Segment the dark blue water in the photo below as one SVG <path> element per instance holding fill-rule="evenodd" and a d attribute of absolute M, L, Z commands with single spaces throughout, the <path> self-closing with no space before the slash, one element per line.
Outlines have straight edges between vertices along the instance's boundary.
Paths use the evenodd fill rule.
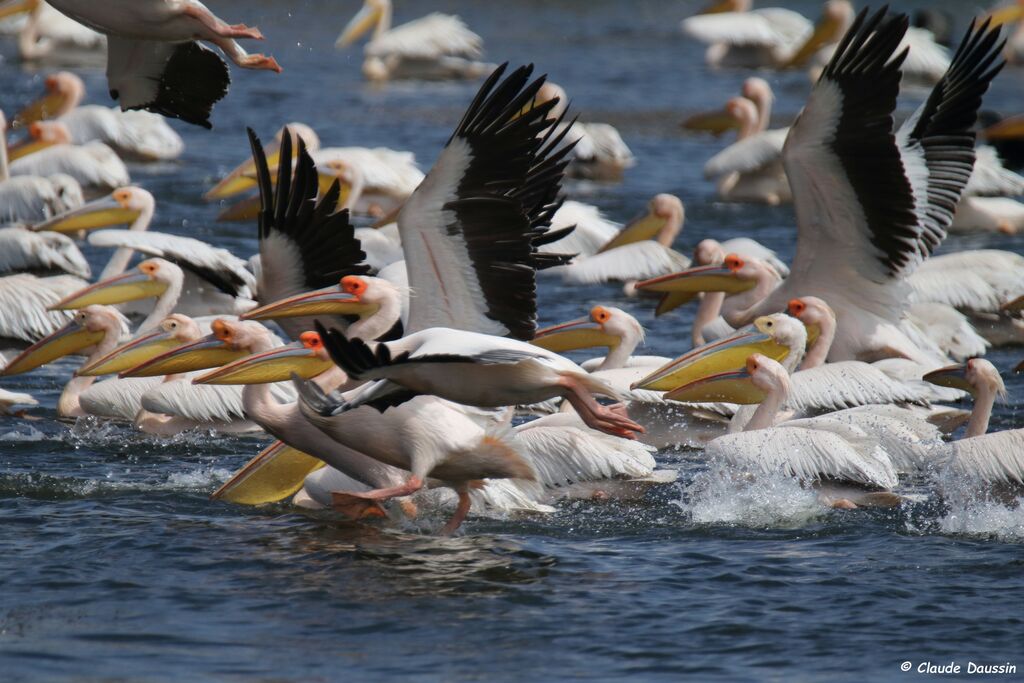
<path fill-rule="evenodd" d="M 2 385 L 34 393 L 43 402 L 36 421 L 0 419 L 0 680 L 431 680 L 676 679 L 688 675 L 696 680 L 914 680 L 926 675 L 900 672 L 901 662 L 1013 663 L 1024 668 L 1024 513 L 995 506 L 953 510 L 931 497 L 927 481 L 906 482 L 921 498 L 892 512 L 823 512 L 806 492 L 782 480 L 751 490 L 691 486 L 702 468 L 693 454 L 661 453 L 662 464 L 680 469 L 680 484 L 652 491 L 642 503 L 565 503 L 550 517 L 513 521 L 471 518 L 458 538 L 437 538 L 438 519 L 401 529 L 340 523 L 329 515 L 299 513 L 285 506 L 257 509 L 208 502 L 207 495 L 268 440 L 195 434 L 169 439 L 146 438 L 122 426 L 53 421 L 56 396 L 75 364 L 70 360 Z M 598 204 L 617 220 L 630 219 L 655 192 L 676 192 L 687 205 L 687 224 L 677 246 L 687 251 L 701 238 L 748 234 L 791 256 L 794 236 L 792 210 L 718 204 L 700 166 L 723 142 L 682 135 L 677 122 L 736 93 L 746 73 L 710 73 L 702 64 L 702 48 L 683 42 L 676 27 L 695 2 L 397 2 L 398 22 L 434 9 L 459 12 L 484 38 L 492 61 L 533 62 L 566 88 L 584 119 L 615 123 L 639 160 L 619 186 L 571 185 L 571 195 Z M 215 110 L 213 133 L 178 125 L 189 147 L 181 163 L 132 168 L 133 177 L 158 197 L 156 229 L 204 238 L 246 257 L 255 250 L 254 225 L 218 225 L 201 192 L 247 153 L 243 127 L 251 124 L 266 137 L 290 119 L 308 122 L 328 145 L 384 145 L 413 151 L 429 167 L 475 89 L 462 84 L 366 86 L 359 76 L 360 52 L 334 52 L 332 42 L 357 5 L 348 2 L 232 2 L 209 2 L 226 20 L 259 24 L 269 37 L 266 47 L 286 67 L 283 76 L 234 70 L 232 94 Z M 690 310 L 654 322 L 648 303 L 625 299 L 617 287 L 567 288 L 546 280 L 542 285 L 542 323 L 577 317 L 595 302 L 616 304 L 636 314 L 649 329 L 646 352 L 673 355 L 688 347 Z M 40 90 L 42 74 L 13 64 L 14 45 L 0 43 L 0 106 L 12 110 Z M 764 74 L 776 90 L 779 123 L 797 113 L 809 86 L 804 74 Z M 1024 110 L 1024 70 L 1008 70 L 1000 76 L 986 104 L 1004 111 Z M 1007 374 L 1011 401 L 997 408 L 994 428 L 1020 427 L 1023 382 Z M 1024 237 L 982 236 L 949 240 L 945 249 L 993 247 L 1022 251 Z M 106 102 L 101 72 L 86 71 L 91 102 Z M 990 354 L 997 367 L 1008 372 L 1022 352 L 1010 349 Z M 970 6 L 944 2 L 965 24 Z M 814 1 L 786 4 L 816 16 Z M 913 92 L 901 108 L 917 104 Z"/>

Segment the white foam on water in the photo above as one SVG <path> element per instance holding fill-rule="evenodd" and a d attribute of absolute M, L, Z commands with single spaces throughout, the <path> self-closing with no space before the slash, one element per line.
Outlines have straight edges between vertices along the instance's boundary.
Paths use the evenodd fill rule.
<path fill-rule="evenodd" d="M 957 502 L 952 505 L 948 513 L 938 520 L 940 530 L 945 534 L 994 537 L 1003 540 L 1024 540 L 1024 498 L 1018 498 L 1015 507 L 1010 507 L 999 502 L 990 500 Z"/>
<path fill-rule="evenodd" d="M 791 528 L 804 526 L 820 518 L 826 512 L 814 490 L 802 486 L 798 480 L 781 473 L 751 475 L 726 467 L 710 469 L 697 475 L 690 486 L 686 488 L 680 507 L 689 514 L 695 524 L 728 524 L 759 528 Z"/>
<path fill-rule="evenodd" d="M 13 442 L 36 442 L 41 441 L 47 438 L 45 434 L 41 431 L 36 429 L 30 425 L 24 425 L 24 429 L 20 428 L 0 435 L 0 441 Z"/>

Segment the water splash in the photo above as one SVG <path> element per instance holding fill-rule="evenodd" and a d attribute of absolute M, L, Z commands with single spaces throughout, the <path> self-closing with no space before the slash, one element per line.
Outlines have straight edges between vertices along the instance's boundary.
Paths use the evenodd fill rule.
<path fill-rule="evenodd" d="M 694 524 L 730 524 L 758 528 L 793 528 L 805 526 L 821 518 L 826 512 L 814 491 L 801 485 L 799 481 L 782 473 L 759 474 L 755 477 L 725 466 L 712 468 L 697 475 L 684 493 L 680 506 L 689 513 Z"/>

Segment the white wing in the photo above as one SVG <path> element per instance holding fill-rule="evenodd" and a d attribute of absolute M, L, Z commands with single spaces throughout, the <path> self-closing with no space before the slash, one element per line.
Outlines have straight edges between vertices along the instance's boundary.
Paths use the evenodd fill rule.
<path fill-rule="evenodd" d="M 38 401 L 29 394 L 25 393 L 12 392 L 4 389 L 0 389 L 0 415 L 7 415 L 11 414 L 10 409 L 16 405 L 33 406 L 38 405 Z"/>
<path fill-rule="evenodd" d="M 560 413 L 539 418 L 513 429 L 513 442 L 519 451 L 529 459 L 538 475 L 538 481 L 547 486 L 560 486 L 579 482 L 608 479 L 646 477 L 653 471 L 656 465 L 653 455 L 655 449 L 642 443 L 600 433 L 586 427 L 575 413 Z"/>
<path fill-rule="evenodd" d="M 0 181 L 0 225 L 24 222 L 35 223 L 81 205 L 81 190 L 76 181 L 72 181 L 77 188 L 79 202 L 69 205 L 63 201 L 57 187 L 49 178 L 25 175 L 11 178 L 5 181 Z"/>
<path fill-rule="evenodd" d="M 0 338 L 10 338 L 30 342 L 34 342 L 60 329 L 72 318 L 72 311 L 49 311 L 48 307 L 58 302 L 63 298 L 87 285 L 85 281 L 72 276 L 60 276 L 41 278 L 28 274 L 17 274 L 0 278 Z"/>
<path fill-rule="evenodd" d="M 681 26 L 683 34 L 706 44 L 722 43 L 732 45 L 774 47 L 785 47 L 805 41 L 813 31 L 813 25 L 800 14 L 780 8 L 767 8 L 748 12 L 728 12 L 693 16 L 683 20 Z"/>
<path fill-rule="evenodd" d="M 120 103 L 122 110 L 143 109 L 178 118 L 193 124 L 210 128 L 209 118 L 213 105 L 226 94 L 230 79 L 227 65 L 216 53 L 197 42 L 164 42 L 157 40 L 136 40 L 113 35 L 108 40 L 107 75 L 109 90 Z"/>
<path fill-rule="evenodd" d="M 364 191 L 379 192 L 397 198 L 404 198 L 409 196 L 423 180 L 424 174 L 418 167 L 413 153 L 384 148 L 347 147 L 339 148 L 322 148 L 311 153 L 314 163 L 319 166 L 333 160 L 338 160 L 358 168 L 363 177 Z"/>
<path fill-rule="evenodd" d="M 714 178 L 734 172 L 747 173 L 759 170 L 774 162 L 780 162 L 783 148 L 789 128 L 770 130 L 755 134 L 736 142 L 715 155 L 704 165 L 704 175 L 708 178 Z"/>
<path fill-rule="evenodd" d="M 355 228 L 354 235 L 360 243 L 361 247 L 366 254 L 365 261 L 374 271 L 379 271 L 389 265 L 404 259 L 404 252 L 400 242 L 391 238 L 379 229 L 369 228 Z"/>
<path fill-rule="evenodd" d="M 365 54 L 380 57 L 395 55 L 406 58 L 433 59 L 443 56 L 461 56 L 475 58 L 482 55 L 482 38 L 470 30 L 459 17 L 435 12 L 421 18 L 405 23 L 386 32 L 368 43 L 365 48 Z"/>
<path fill-rule="evenodd" d="M 143 232 L 127 230 L 100 230 L 89 234 L 89 243 L 95 246 L 118 248 L 129 248 L 151 256 L 160 257 L 173 262 L 212 284 L 225 293 L 236 297 L 253 298 L 256 287 L 255 276 L 248 270 L 246 262 L 225 249 L 217 248 L 193 238 L 150 231 Z"/>
<path fill-rule="evenodd" d="M 941 434 L 938 428 L 912 409 L 891 405 L 868 405 L 830 413 L 817 417 L 789 421 L 780 426 L 834 431 L 839 435 L 849 434 L 852 426 L 868 437 L 867 442 L 878 446 L 888 454 L 897 471 L 911 473 L 919 470 L 930 461 L 934 444 L 941 442 Z"/>
<path fill-rule="evenodd" d="M 163 382 L 163 377 L 129 378 L 115 378 L 103 379 L 93 384 L 80 395 L 80 405 L 86 413 L 100 417 L 133 421 L 142 406 L 142 397 Z"/>
<path fill-rule="evenodd" d="M 909 77 L 922 79 L 934 82 L 939 80 L 950 66 L 950 55 L 947 48 L 935 42 L 934 35 L 928 30 L 915 27 L 910 27 L 900 46 L 901 50 L 906 47 L 911 48 L 904 64 L 904 73 Z"/>
<path fill-rule="evenodd" d="M 587 123 L 575 122 L 569 126 L 567 137 L 569 141 L 578 140 L 577 144 L 573 151 L 573 155 L 576 160 L 583 162 L 610 163 L 625 168 L 631 167 L 635 162 L 634 155 L 617 130 L 609 124 L 599 123 Z M 557 128 L 557 132 L 561 133 L 562 128 Z"/>
<path fill-rule="evenodd" d="M 964 359 L 985 354 L 990 344 L 985 338 L 981 336 L 967 318 L 953 307 L 946 304 L 926 302 L 909 304 L 906 311 L 907 320 L 916 325 L 947 354 L 956 359 Z"/>
<path fill-rule="evenodd" d="M 160 160 L 177 158 L 183 152 L 184 144 L 180 136 L 169 127 L 163 117 L 146 111 L 126 111 L 94 105 L 79 106 L 58 119 L 67 126 L 75 144 L 84 144 L 91 141 L 98 141 L 110 145 L 119 151 L 146 160 Z"/>
<path fill-rule="evenodd" d="M 927 394 L 919 388 L 896 381 L 870 364 L 856 361 L 841 361 L 822 365 L 811 369 L 798 371 L 792 375 L 792 390 L 786 406 L 801 411 L 835 410 L 868 404 L 919 403 L 927 402 Z"/>
<path fill-rule="evenodd" d="M 942 303 L 962 309 L 987 312 L 996 312 L 1002 304 L 1024 292 L 1024 256 L 1012 252 L 1000 250 L 980 249 L 940 255 L 929 259 L 908 279 L 913 291 L 911 301 Z"/>
<path fill-rule="evenodd" d="M 397 220 L 412 294 L 408 331 L 445 327 L 531 339 L 536 326 L 536 269 L 552 256 L 537 253 L 534 241 L 545 232 L 561 185 L 563 162 L 569 149 L 551 130 L 538 138 L 553 101 L 519 114 L 536 93 L 544 79 L 530 81 L 531 67 L 519 68 L 499 82 L 506 69 L 500 67 L 486 80 L 428 175 L 402 207 Z"/>
<path fill-rule="evenodd" d="M 979 480 L 987 484 L 1003 483 L 1024 484 L 1024 429 L 1013 429 L 959 440 L 946 445 L 941 450 L 948 454 L 948 459 L 944 472 L 956 479 Z"/>
<path fill-rule="evenodd" d="M 644 240 L 619 247 L 584 258 L 579 258 L 568 265 L 550 269 L 554 273 L 560 273 L 565 281 L 574 284 L 591 284 L 612 281 L 626 281 L 646 279 L 686 269 L 690 263 L 690 259 L 683 255 L 652 240 Z"/>
<path fill-rule="evenodd" d="M 852 482 L 889 489 L 899 483 L 893 464 L 885 453 L 877 450 L 866 454 L 859 453 L 843 438 L 832 432 L 794 428 L 776 427 L 721 436 L 709 443 L 705 451 L 709 459 L 719 459 L 734 466 L 769 474 L 779 472 L 804 480 L 813 481 L 825 478 Z"/>
<path fill-rule="evenodd" d="M 84 145 L 55 145 L 16 160 L 10 164 L 10 172 L 12 176 L 50 176 L 56 174 L 62 174 L 72 177 L 82 186 L 109 191 L 130 184 L 128 169 L 114 151 L 101 142 L 91 142 Z"/>
<path fill-rule="evenodd" d="M 575 230 L 564 238 L 541 246 L 539 251 L 551 253 L 564 253 L 590 256 L 594 254 L 620 231 L 622 226 L 605 218 L 597 207 L 568 199 L 556 212 L 552 220 L 552 230 L 558 230 L 575 225 Z"/>
<path fill-rule="evenodd" d="M 0 228 L 0 273 L 28 270 L 61 270 L 71 275 L 86 279 L 90 277 L 90 268 L 81 252 L 72 240 L 63 234 L 51 232 L 35 232 L 20 228 Z"/>
<path fill-rule="evenodd" d="M 982 196 L 1015 196 L 1024 194 L 1024 177 L 1004 167 L 995 149 L 987 145 L 979 145 L 976 149 L 975 163 L 964 194 Z"/>

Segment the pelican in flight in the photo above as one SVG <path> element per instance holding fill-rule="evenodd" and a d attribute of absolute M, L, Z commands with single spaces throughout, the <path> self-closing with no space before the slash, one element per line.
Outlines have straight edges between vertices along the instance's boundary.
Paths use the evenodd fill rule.
<path fill-rule="evenodd" d="M 786 138 L 783 160 L 793 192 L 797 226 L 797 248 L 789 277 L 760 291 L 751 285 L 719 284 L 699 291 L 734 291 L 745 303 L 729 322 L 743 326 L 763 314 L 782 310 L 791 298 L 814 295 L 828 302 L 836 313 L 838 330 L 829 358 L 872 360 L 887 357 L 907 357 L 923 363 L 942 364 L 943 353 L 920 346 L 925 343 L 906 321 L 907 279 L 944 239 L 956 204 L 970 176 L 974 158 L 973 122 L 983 94 L 1000 67 L 998 31 L 971 26 L 948 71 L 919 109 L 895 132 L 892 123 L 905 51 L 893 56 L 907 28 L 907 17 L 861 13 L 840 45 Z M 667 276 L 638 284 L 636 288 L 665 292 L 697 292 L 683 283 L 688 277 Z M 844 171 L 837 181 L 836 167 Z"/>
<path fill-rule="evenodd" d="M 215 15 L 198 0 L 114 0 L 98 3 L 81 0 L 52 0 L 51 5 L 69 17 L 107 36 L 107 77 L 109 90 L 123 110 L 143 109 L 208 128 L 213 105 L 225 96 L 231 79 L 227 66 L 216 53 L 202 45 L 200 41 L 212 43 L 241 68 L 280 72 L 281 68 L 274 58 L 260 54 L 248 54 L 234 39 L 264 39 L 260 30 L 241 24 L 229 24 Z"/>
<path fill-rule="evenodd" d="M 123 157 L 140 161 L 158 161 L 178 158 L 184 150 L 184 144 L 180 136 L 168 125 L 163 117 L 146 111 L 127 111 L 96 105 L 81 105 L 86 88 L 78 76 L 65 70 L 48 76 L 44 81 L 46 93 L 22 109 L 16 118 L 16 124 L 25 126 L 41 121 L 54 120 L 66 127 L 73 144 L 80 145 L 93 141 L 104 142 Z M 41 128 L 32 137 L 38 140 L 54 136 L 53 132 L 46 136 Z"/>
<path fill-rule="evenodd" d="M 435 12 L 392 29 L 392 0 L 365 0 L 362 8 L 350 21 L 336 40 L 335 47 L 340 49 L 349 46 L 372 28 L 373 36 L 364 48 L 365 59 L 362 66 L 363 75 L 368 80 L 377 82 L 401 79 L 443 80 L 483 77 L 493 69 L 494 65 L 476 61 L 482 54 L 482 39 L 465 25 L 460 18 Z"/>

